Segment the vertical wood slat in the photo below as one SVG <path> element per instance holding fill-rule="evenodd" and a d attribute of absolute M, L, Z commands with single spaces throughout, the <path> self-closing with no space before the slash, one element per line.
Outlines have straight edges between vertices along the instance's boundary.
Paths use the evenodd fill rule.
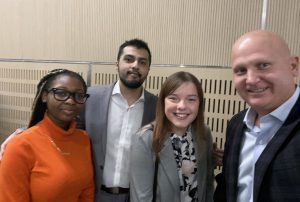
<path fill-rule="evenodd" d="M 170 74 L 179 71 L 187 71 L 192 73 L 201 81 L 204 92 L 205 120 L 211 129 L 213 136 L 219 147 L 223 148 L 225 141 L 225 135 L 227 124 L 233 115 L 246 108 L 246 104 L 236 93 L 232 83 L 232 73 L 230 68 L 183 68 L 180 66 L 175 66 L 171 67 L 152 67 L 149 74 L 148 78 L 144 84 L 145 88 L 154 94 L 158 95 L 162 84 Z M 42 76 L 52 69 L 57 68 L 57 64 L 13 63 L 0 63 L 0 142 L 17 128 L 26 126 L 29 120 L 33 99 L 35 92 L 36 85 Z M 114 65 L 93 65 L 92 72 L 92 85 L 103 85 L 112 83 L 118 79 L 118 75 Z M 87 77 L 88 65 L 68 64 L 59 64 L 60 67 L 70 69 L 79 72 L 86 79 Z"/>

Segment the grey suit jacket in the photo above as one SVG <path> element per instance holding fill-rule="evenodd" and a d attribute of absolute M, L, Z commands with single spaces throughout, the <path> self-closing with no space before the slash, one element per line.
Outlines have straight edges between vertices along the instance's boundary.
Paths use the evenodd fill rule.
<path fill-rule="evenodd" d="M 95 86 L 89 87 L 87 92 L 90 96 L 87 101 L 85 105 L 85 109 L 81 116 L 78 122 L 78 127 L 85 129 L 89 135 L 91 140 L 93 160 L 94 165 L 95 187 L 95 201 L 99 201 L 97 199 L 101 184 L 105 159 L 106 148 L 107 138 L 107 125 L 109 104 L 111 96 L 115 83 L 111 85 L 99 86 Z M 145 90 L 144 93 L 145 102 L 144 103 L 144 111 L 143 115 L 142 124 L 143 125 L 147 124 L 154 120 L 155 116 L 155 111 L 156 107 L 157 97 Z"/>
<path fill-rule="evenodd" d="M 147 130 L 143 128 L 137 134 L 132 137 L 131 153 L 130 188 L 130 196 L 131 202 L 151 202 L 153 194 L 153 186 L 155 163 L 155 155 L 152 149 L 152 130 Z M 176 162 L 170 138 L 168 137 L 160 154 L 160 160 L 158 168 L 157 189 L 157 202 L 180 202 L 180 185 Z M 213 171 L 212 146 L 212 140 L 211 133 L 208 127 L 206 129 L 206 141 L 202 141 L 201 145 L 195 145 L 196 150 L 197 166 L 198 197 L 198 202 L 211 202 L 213 193 Z"/>
<path fill-rule="evenodd" d="M 253 202 L 259 202 L 263 201 L 266 202 L 272 201 L 285 202 L 300 201 L 300 118 L 300 96 L 292 109 L 286 120 L 268 144 L 258 159 L 255 165 L 255 169 L 253 193 Z M 222 173 L 219 174 L 216 179 L 218 184 L 214 196 L 216 202 L 235 202 L 237 198 L 238 186 L 237 188 L 239 159 L 242 138 L 246 127 L 243 121 L 246 111 L 246 110 L 233 117 L 228 126 L 226 134 L 226 141 Z"/>

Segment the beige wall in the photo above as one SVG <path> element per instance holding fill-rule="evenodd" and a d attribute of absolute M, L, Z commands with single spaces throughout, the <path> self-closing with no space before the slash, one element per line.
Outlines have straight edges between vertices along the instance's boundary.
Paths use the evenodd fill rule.
<path fill-rule="evenodd" d="M 115 61 L 117 49 L 120 43 L 127 39 L 137 37 L 144 39 L 148 42 L 153 52 L 153 62 L 157 64 L 188 64 L 229 66 L 229 51 L 234 40 L 245 31 L 262 28 L 262 21 L 263 1 L 268 2 L 265 27 L 281 34 L 288 40 L 295 54 L 300 54 L 299 38 L 300 32 L 300 0 L 294 0 L 155 0 L 113 0 L 109 1 L 95 0 L 0 0 L 0 26 L 1 30 L 0 35 L 0 58 L 23 58 L 75 60 L 111 62 Z"/>

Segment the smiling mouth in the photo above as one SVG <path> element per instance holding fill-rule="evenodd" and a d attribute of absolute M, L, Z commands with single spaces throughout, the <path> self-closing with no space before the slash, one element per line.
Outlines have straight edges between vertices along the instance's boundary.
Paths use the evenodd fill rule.
<path fill-rule="evenodd" d="M 187 115 L 189 114 L 178 113 L 174 113 L 175 116 L 180 119 L 184 119 L 189 116 Z"/>
<path fill-rule="evenodd" d="M 266 89 L 267 91 L 267 87 L 263 88 L 251 89 L 249 89 L 248 92 L 255 93 L 261 93 L 265 91 Z"/>

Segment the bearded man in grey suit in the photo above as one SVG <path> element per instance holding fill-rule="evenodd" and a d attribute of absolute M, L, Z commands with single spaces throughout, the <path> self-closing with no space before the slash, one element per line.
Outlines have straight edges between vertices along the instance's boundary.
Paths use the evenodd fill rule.
<path fill-rule="evenodd" d="M 218 183 L 215 194 L 215 202 L 225 201 L 230 202 L 273 202 L 271 201 L 283 202 L 300 201 L 300 196 L 299 192 L 300 188 L 300 151 L 299 147 L 300 143 L 300 99 L 299 95 L 300 91 L 294 80 L 298 75 L 299 67 L 298 57 L 291 55 L 290 51 L 285 41 L 279 36 L 272 32 L 259 30 L 247 33 L 239 38 L 234 45 L 232 49 L 231 60 L 233 72 L 233 79 L 235 87 L 240 96 L 246 101 L 250 108 L 239 113 L 233 117 L 229 123 L 226 134 L 226 141 L 222 173 L 216 177 Z"/>
<path fill-rule="evenodd" d="M 115 84 L 104 86 L 93 86 L 88 89 L 89 98 L 85 106 L 85 112 L 81 117 L 81 124 L 87 131 L 91 139 L 94 168 L 95 182 L 95 201 L 104 202 L 122 202 L 129 201 L 129 154 L 131 142 L 131 136 L 142 126 L 154 120 L 157 97 L 144 89 L 142 85 L 147 76 L 150 69 L 151 59 L 151 53 L 147 44 L 143 41 L 138 39 L 134 39 L 125 42 L 120 46 L 116 64 L 119 76 L 119 80 Z"/>

